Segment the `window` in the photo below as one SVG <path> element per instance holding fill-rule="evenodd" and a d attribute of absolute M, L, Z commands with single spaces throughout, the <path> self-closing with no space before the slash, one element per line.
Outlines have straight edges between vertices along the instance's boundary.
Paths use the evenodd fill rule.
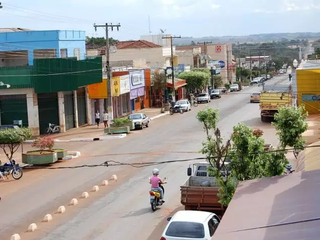
<path fill-rule="evenodd" d="M 212 237 L 215 231 L 215 225 L 213 219 L 210 219 L 208 223 L 209 233 L 210 233 L 210 237 Z"/>
<path fill-rule="evenodd" d="M 166 232 L 166 235 L 171 237 L 184 238 L 192 238 L 190 239 L 204 238 L 205 236 L 204 228 L 203 224 L 199 223 L 191 222 L 182 222 L 176 221 L 178 222 L 172 222 L 169 226 Z"/>

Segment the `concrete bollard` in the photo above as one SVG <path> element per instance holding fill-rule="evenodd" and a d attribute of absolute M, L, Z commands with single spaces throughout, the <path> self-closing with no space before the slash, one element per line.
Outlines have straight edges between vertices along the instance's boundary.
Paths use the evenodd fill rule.
<path fill-rule="evenodd" d="M 92 189 L 92 192 L 98 192 L 99 191 L 99 187 L 98 186 L 94 186 Z"/>
<path fill-rule="evenodd" d="M 66 210 L 67 209 L 63 206 L 60 206 L 57 211 L 57 213 L 61 214 L 65 212 Z"/>
<path fill-rule="evenodd" d="M 35 223 L 31 223 L 33 224 L 30 224 L 27 230 L 27 232 L 35 232 L 33 231 L 37 230 L 37 225 Z"/>
<path fill-rule="evenodd" d="M 83 198 L 88 198 L 89 196 L 88 192 L 83 192 L 82 197 Z"/>
<path fill-rule="evenodd" d="M 11 236 L 10 240 L 21 240 L 21 238 L 19 234 L 15 234 Z"/>
<path fill-rule="evenodd" d="M 74 198 L 70 201 L 69 205 L 74 206 L 78 204 L 78 200 L 75 198 Z"/>
<path fill-rule="evenodd" d="M 52 215 L 50 214 L 46 214 L 43 220 L 43 222 L 50 222 L 52 219 Z"/>
<path fill-rule="evenodd" d="M 101 185 L 103 186 L 107 186 L 109 184 L 108 180 L 104 180 L 104 182 L 103 180 Z"/>
<path fill-rule="evenodd" d="M 117 175 L 113 174 L 111 177 L 111 180 L 117 181 L 118 177 L 117 179 Z"/>

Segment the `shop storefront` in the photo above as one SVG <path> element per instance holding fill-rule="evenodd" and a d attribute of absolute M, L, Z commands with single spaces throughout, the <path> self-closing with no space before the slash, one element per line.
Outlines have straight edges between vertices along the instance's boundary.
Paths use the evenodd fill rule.
<path fill-rule="evenodd" d="M 130 95 L 131 105 L 132 111 L 138 111 L 144 108 L 145 108 L 145 101 L 144 97 L 145 93 L 145 71 L 143 70 L 134 70 L 129 72 L 130 86 Z"/>
<path fill-rule="evenodd" d="M 130 86 L 129 75 L 122 75 L 124 76 L 113 77 L 112 80 L 112 91 L 112 95 L 114 114 L 114 118 L 120 117 L 128 114 L 131 112 L 130 105 Z"/>
<path fill-rule="evenodd" d="M 183 99 L 185 99 L 187 97 L 186 94 L 186 90 L 185 86 L 187 85 L 186 80 L 180 79 L 175 78 L 175 97 L 176 101 Z M 169 95 L 172 91 L 172 80 L 170 79 L 167 80 L 167 85 L 169 89 L 168 88 Z"/>
<path fill-rule="evenodd" d="M 105 102 L 108 96 L 107 93 L 107 79 L 104 78 L 102 82 L 100 83 L 99 83 L 88 85 L 88 90 L 89 98 L 91 101 L 91 119 L 95 120 L 95 113 L 99 110 L 101 117 L 106 107 L 105 104 Z"/>

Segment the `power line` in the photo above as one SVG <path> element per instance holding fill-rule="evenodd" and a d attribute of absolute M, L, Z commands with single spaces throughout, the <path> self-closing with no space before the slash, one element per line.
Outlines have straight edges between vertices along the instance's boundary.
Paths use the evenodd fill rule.
<path fill-rule="evenodd" d="M 202 160 L 208 160 L 208 158 L 204 157 L 200 157 L 196 158 L 182 159 L 178 159 L 163 161 L 140 162 L 126 163 L 112 160 L 108 160 L 100 164 L 88 164 L 73 166 L 50 167 L 43 167 L 31 166 L 25 168 L 27 169 L 47 169 L 51 170 L 72 169 L 86 168 L 103 167 L 109 167 L 126 166 L 130 166 L 136 168 L 140 168 L 166 164 L 186 162 Z M 296 152 L 297 149 L 292 148 L 288 148 L 286 149 L 265 151 L 261 152 L 257 152 L 249 154 L 246 156 L 251 156 L 265 154 L 281 152 Z M 309 148 L 319 148 L 320 144 L 318 145 L 311 145 L 303 147 L 306 149 Z M 212 159 L 216 159 L 219 157 L 215 156 L 213 156 L 209 158 Z M 228 155 L 226 156 L 222 156 L 222 158 L 228 157 Z"/>

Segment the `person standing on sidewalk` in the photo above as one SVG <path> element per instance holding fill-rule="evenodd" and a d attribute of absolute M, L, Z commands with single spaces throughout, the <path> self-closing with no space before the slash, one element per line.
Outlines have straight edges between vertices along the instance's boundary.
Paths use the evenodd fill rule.
<path fill-rule="evenodd" d="M 109 127 L 108 122 L 108 114 L 105 110 L 103 116 L 104 128 L 105 128 Z"/>
<path fill-rule="evenodd" d="M 97 128 L 99 128 L 100 120 L 100 114 L 98 110 L 97 109 L 95 116 L 95 121 L 97 125 Z"/>

